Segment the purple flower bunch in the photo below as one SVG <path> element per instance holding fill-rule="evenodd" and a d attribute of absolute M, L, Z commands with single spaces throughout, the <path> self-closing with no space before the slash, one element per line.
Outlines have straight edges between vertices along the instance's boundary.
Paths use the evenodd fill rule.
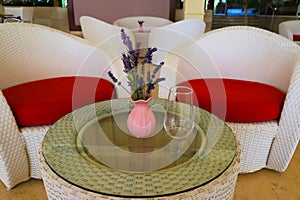
<path fill-rule="evenodd" d="M 166 79 L 158 76 L 160 70 L 164 64 L 164 61 L 157 65 L 152 64 L 152 59 L 153 53 L 157 51 L 157 48 L 148 48 L 147 52 L 145 55 L 143 60 L 139 64 L 140 48 L 141 43 L 139 41 L 136 45 L 137 49 L 133 49 L 132 45 L 132 41 L 131 41 L 129 36 L 125 33 L 124 29 L 121 29 L 121 38 L 123 42 L 127 49 L 127 52 L 122 53 L 122 58 L 124 68 L 123 72 L 127 74 L 128 84 L 130 87 L 132 92 L 132 96 L 133 100 L 142 100 L 140 99 L 147 100 L 151 95 L 151 93 L 159 83 Z M 122 83 L 115 77 L 111 71 L 109 71 L 108 74 L 112 81 L 116 83 L 122 87 Z"/>
<path fill-rule="evenodd" d="M 143 25 L 144 21 L 142 20 L 138 20 L 138 23 L 140 26 Z"/>

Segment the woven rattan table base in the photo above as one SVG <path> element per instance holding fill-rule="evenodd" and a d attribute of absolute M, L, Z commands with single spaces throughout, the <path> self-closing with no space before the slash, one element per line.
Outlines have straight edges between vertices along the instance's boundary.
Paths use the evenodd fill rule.
<path fill-rule="evenodd" d="M 158 199 L 163 200 L 167 199 L 178 200 L 182 199 L 189 200 L 195 199 L 200 200 L 212 199 L 227 200 L 233 199 L 234 191 L 239 169 L 240 157 L 241 150 L 238 144 L 237 152 L 235 157 L 232 163 L 225 172 L 213 181 L 199 188 L 183 193 L 176 195 L 154 198 L 144 198 L 140 200 L 149 199 Z M 43 179 L 47 194 L 48 198 L 51 200 L 66 199 L 70 199 L 74 200 L 79 199 L 93 199 L 97 200 L 108 199 L 113 199 L 117 200 L 126 199 L 134 199 L 132 198 L 121 198 L 109 196 L 106 196 L 92 192 L 87 191 L 73 185 L 65 181 L 54 173 L 49 167 L 45 161 L 40 150 L 40 162 Z"/>

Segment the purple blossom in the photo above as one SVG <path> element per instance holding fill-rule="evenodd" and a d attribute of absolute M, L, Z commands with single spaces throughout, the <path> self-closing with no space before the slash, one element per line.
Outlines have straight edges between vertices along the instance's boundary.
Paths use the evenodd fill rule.
<path fill-rule="evenodd" d="M 152 90 L 155 89 L 155 85 L 152 83 L 148 83 L 147 86 L 147 92 L 145 93 L 150 94 L 151 94 Z"/>
<path fill-rule="evenodd" d="M 133 49 L 132 45 L 132 41 L 130 40 L 129 36 L 126 35 L 128 34 L 126 34 L 124 29 L 121 29 L 121 38 L 123 42 L 123 44 L 127 47 L 128 51 L 132 51 Z"/>
<path fill-rule="evenodd" d="M 140 50 L 141 42 L 137 42 L 136 45 L 136 49 L 139 51 Z"/>
<path fill-rule="evenodd" d="M 124 30 L 125 29 L 121 29 L 121 39 L 126 46 L 126 40 L 127 36 Z"/>
<path fill-rule="evenodd" d="M 142 20 L 138 20 L 138 24 L 141 25 L 145 22 Z"/>
<path fill-rule="evenodd" d="M 166 78 L 157 78 L 154 82 L 153 84 L 155 85 L 158 84 L 158 83 L 166 80 Z"/>
<path fill-rule="evenodd" d="M 152 77 L 153 78 L 155 78 L 156 75 L 164 64 L 164 62 L 161 62 L 160 64 L 156 66 L 153 72 Z"/>
<path fill-rule="evenodd" d="M 111 71 L 108 72 L 109 77 L 113 80 L 114 83 L 117 83 L 118 81 L 118 79 L 113 75 Z"/>
<path fill-rule="evenodd" d="M 145 61 L 148 63 L 152 63 L 152 59 L 153 55 L 152 54 L 157 51 L 157 48 L 153 47 L 155 48 L 148 48 L 147 53 L 145 55 Z"/>
<path fill-rule="evenodd" d="M 133 69 L 134 66 L 136 66 L 131 64 L 135 64 L 131 62 L 131 58 L 127 55 L 124 53 L 122 53 L 122 58 L 121 58 L 123 62 L 124 68 L 124 70 L 122 70 L 126 73 Z"/>
<path fill-rule="evenodd" d="M 145 100 L 149 98 L 153 89 L 154 89 L 157 84 L 165 80 L 165 78 L 156 78 L 157 74 L 164 64 L 162 61 L 159 65 L 156 65 L 152 73 L 150 69 L 150 63 L 152 66 L 152 59 L 153 53 L 157 51 L 157 48 L 149 48 L 144 58 L 141 62 L 141 67 L 138 67 L 139 63 L 140 51 L 140 47 L 141 43 L 139 42 L 136 43 L 136 49 L 133 49 L 132 42 L 129 37 L 125 32 L 124 29 L 121 29 L 121 39 L 123 43 L 127 48 L 127 52 L 123 53 L 122 54 L 121 58 L 123 62 L 124 67 L 123 72 L 127 74 L 127 80 L 128 85 L 131 89 L 132 94 L 134 100 L 145 99 Z M 113 80 L 114 83 L 117 83 L 127 91 L 127 89 L 123 87 L 116 77 L 115 77 L 110 70 L 108 73 L 109 77 Z M 146 64 L 149 64 L 149 67 L 146 71 Z"/>
<path fill-rule="evenodd" d="M 144 80 L 142 76 L 141 75 L 138 79 L 138 83 L 139 87 L 142 87 L 144 84 Z"/>
<path fill-rule="evenodd" d="M 150 71 L 147 71 L 147 82 L 150 83 L 152 82 Z"/>

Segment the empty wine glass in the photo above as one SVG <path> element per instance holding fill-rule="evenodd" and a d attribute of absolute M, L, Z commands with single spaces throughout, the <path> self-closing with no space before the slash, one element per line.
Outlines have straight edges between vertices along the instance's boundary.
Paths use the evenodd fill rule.
<path fill-rule="evenodd" d="M 165 114 L 164 123 L 164 127 L 167 134 L 173 138 L 178 139 L 186 138 L 193 131 L 194 125 L 194 116 L 193 95 L 193 91 L 191 88 L 184 86 L 175 86 L 170 88 L 168 98 L 167 106 Z"/>

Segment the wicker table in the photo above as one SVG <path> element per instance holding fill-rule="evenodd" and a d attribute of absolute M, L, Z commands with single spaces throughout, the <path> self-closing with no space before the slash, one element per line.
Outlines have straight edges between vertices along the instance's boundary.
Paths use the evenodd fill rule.
<path fill-rule="evenodd" d="M 78 109 L 62 118 L 50 128 L 44 139 L 40 153 L 40 162 L 43 179 L 47 193 L 49 199 L 179 199 L 232 199 L 237 178 L 240 159 L 240 148 L 235 136 L 224 122 L 204 110 L 196 108 L 195 122 L 197 126 L 189 138 L 184 140 L 172 140 L 167 136 L 162 127 L 163 116 L 166 100 L 160 99 L 153 99 L 151 108 L 154 112 L 158 122 L 155 135 L 149 138 L 134 138 L 127 130 L 124 122 L 132 106 L 128 99 L 118 99 L 114 100 L 101 102 Z M 185 149 L 183 144 L 187 144 Z"/>

